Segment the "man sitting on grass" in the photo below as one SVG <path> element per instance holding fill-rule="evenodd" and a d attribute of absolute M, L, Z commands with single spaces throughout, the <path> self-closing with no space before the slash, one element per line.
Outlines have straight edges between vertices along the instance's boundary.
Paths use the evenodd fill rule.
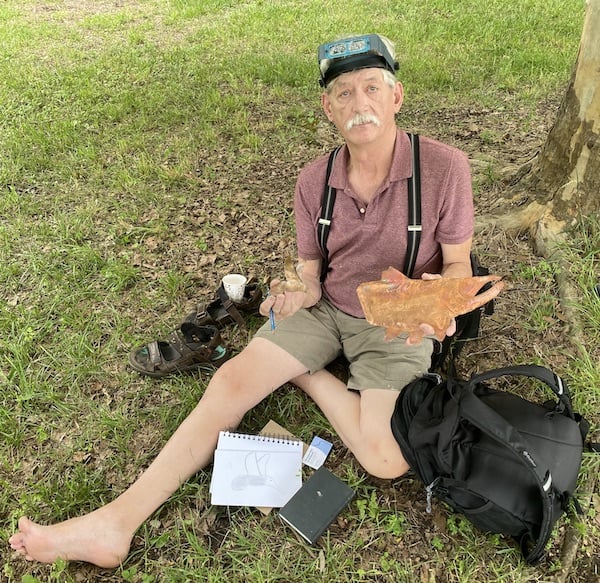
<path fill-rule="evenodd" d="M 197 406 L 182 423 L 146 471 L 119 497 L 91 513 L 51 526 L 41 526 L 24 517 L 19 520 L 19 531 L 10 538 L 12 548 L 29 559 L 52 563 L 56 558 L 85 561 L 104 567 L 116 567 L 127 557 L 134 532 L 182 483 L 211 462 L 219 431 L 237 427 L 245 413 L 282 385 L 291 381 L 316 402 L 342 440 L 367 472 L 381 478 L 397 478 L 409 469 L 391 432 L 390 420 L 399 391 L 409 382 L 428 370 L 433 344 L 431 337 L 416 345 L 407 344 L 405 335 L 385 343 L 383 330 L 366 322 L 355 290 L 359 283 L 378 279 L 386 267 L 403 267 L 407 235 L 407 182 L 412 173 L 410 143 L 407 134 L 396 127 L 395 118 L 403 102 L 403 86 L 395 79 L 394 45 L 378 35 L 365 35 L 322 45 L 319 52 L 323 110 L 346 141 L 335 162 L 329 183 L 338 190 L 328 244 L 330 261 L 326 282 L 320 285 L 321 255 L 316 234 L 328 156 L 321 157 L 300 172 L 295 191 L 295 212 L 300 276 L 307 289 L 268 296 L 259 308 L 263 317 L 273 310 L 276 326 L 274 332 L 267 321 L 242 352 L 218 368 Z M 470 256 L 473 216 L 470 170 L 467 158 L 461 151 L 422 137 L 420 146 L 423 232 L 413 277 L 471 277 Z M 324 368 L 342 352 L 350 363 L 347 385 Z"/>

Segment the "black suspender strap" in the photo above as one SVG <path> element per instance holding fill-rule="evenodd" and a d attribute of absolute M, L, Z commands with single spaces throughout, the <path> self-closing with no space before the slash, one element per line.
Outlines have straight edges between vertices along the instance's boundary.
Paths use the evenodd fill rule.
<path fill-rule="evenodd" d="M 321 213 L 317 227 L 317 238 L 323 257 L 322 261 L 320 282 L 323 283 L 327 275 L 329 263 L 328 258 L 327 241 L 329 234 L 331 222 L 336 195 L 336 189 L 329 185 L 329 180 L 334 162 L 342 146 L 339 146 L 330 153 L 327 167 L 321 209 Z"/>
<path fill-rule="evenodd" d="M 409 279 L 412 275 L 416 261 L 420 242 L 422 229 L 421 218 L 421 199 L 419 137 L 418 135 L 409 133 L 408 136 L 411 142 L 412 160 L 412 175 L 408 180 L 408 217 L 407 250 L 403 272 Z"/>
<path fill-rule="evenodd" d="M 408 217 L 407 250 L 403 272 L 408 278 L 412 276 L 418 253 L 422 231 L 421 216 L 421 191 L 420 170 L 419 135 L 407 133 L 411 146 L 412 174 L 408 181 Z M 341 146 L 330 152 L 327 168 L 321 207 L 321 212 L 317 227 L 317 240 L 322 252 L 321 283 L 325 280 L 329 267 L 327 244 L 336 195 L 336 190 L 329 185 L 329 178 L 336 158 Z"/>

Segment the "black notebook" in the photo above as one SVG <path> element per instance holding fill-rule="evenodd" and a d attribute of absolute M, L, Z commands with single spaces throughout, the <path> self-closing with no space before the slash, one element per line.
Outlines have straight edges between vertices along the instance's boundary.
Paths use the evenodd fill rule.
<path fill-rule="evenodd" d="M 313 545 L 347 504 L 351 501 L 355 494 L 352 489 L 323 466 L 321 466 L 302 486 L 282 508 L 279 513 L 282 520 L 290 526 L 308 542 Z"/>

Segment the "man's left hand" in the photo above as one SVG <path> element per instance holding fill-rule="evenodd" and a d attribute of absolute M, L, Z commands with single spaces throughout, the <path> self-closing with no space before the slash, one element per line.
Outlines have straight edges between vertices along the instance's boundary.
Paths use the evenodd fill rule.
<path fill-rule="evenodd" d="M 418 326 L 424 333 L 427 337 L 435 334 L 435 331 L 431 325 L 423 323 Z M 452 317 L 452 320 L 448 328 L 445 332 L 446 336 L 452 336 L 456 331 L 456 319 Z M 443 277 L 439 274 L 435 274 L 425 273 L 421 275 L 421 279 L 426 280 L 431 280 L 440 279 Z M 418 342 L 412 341 L 408 338 L 406 342 L 407 345 L 412 345 Z"/>

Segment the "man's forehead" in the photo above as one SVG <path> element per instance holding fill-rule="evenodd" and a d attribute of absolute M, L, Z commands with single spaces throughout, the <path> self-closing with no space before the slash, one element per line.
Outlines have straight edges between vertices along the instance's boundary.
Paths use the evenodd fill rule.
<path fill-rule="evenodd" d="M 382 82 L 384 79 L 384 73 L 382 68 L 368 68 L 364 69 L 360 69 L 347 72 L 342 74 L 333 81 L 337 85 L 350 84 L 357 81 L 365 82 L 366 81 L 375 82 L 373 81 Z"/>

